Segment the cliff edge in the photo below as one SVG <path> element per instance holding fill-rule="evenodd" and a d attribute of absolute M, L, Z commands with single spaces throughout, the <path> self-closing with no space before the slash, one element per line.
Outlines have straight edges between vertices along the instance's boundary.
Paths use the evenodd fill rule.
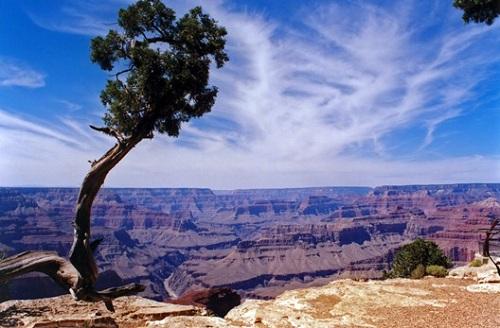
<path fill-rule="evenodd" d="M 106 312 L 104 305 L 76 302 L 68 296 L 25 301 L 8 301 L 0 304 L 0 327 L 35 327 L 39 328 L 66 327 L 120 327 L 124 328 L 139 327 L 155 328 L 198 327 L 316 327 L 484 327 L 500 327 L 500 283 L 487 283 L 479 284 L 473 279 L 425 278 L 420 280 L 397 279 L 381 281 L 369 281 L 337 280 L 324 286 L 287 291 L 272 300 L 254 300 L 248 299 L 241 305 L 233 309 L 223 318 L 209 316 L 208 312 L 200 308 L 188 305 L 171 304 L 153 301 L 138 297 L 125 297 L 116 300 L 116 313 Z"/>

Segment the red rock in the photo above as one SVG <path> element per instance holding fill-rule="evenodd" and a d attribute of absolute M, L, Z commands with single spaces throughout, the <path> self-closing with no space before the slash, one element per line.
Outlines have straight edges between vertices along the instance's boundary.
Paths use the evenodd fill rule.
<path fill-rule="evenodd" d="M 209 288 L 209 289 L 190 291 L 184 294 L 179 298 L 169 301 L 170 303 L 184 305 L 191 305 L 205 308 L 220 317 L 224 317 L 231 309 L 241 304 L 241 299 L 240 295 L 230 288 Z"/>
<path fill-rule="evenodd" d="M 94 207 L 92 226 L 93 236 L 105 238 L 97 251 L 97 263 L 104 274 L 101 278 L 102 286 L 119 282 L 140 282 L 148 285 L 144 296 L 163 299 L 172 294 L 181 294 L 191 288 L 206 288 L 212 286 L 230 286 L 256 296 L 268 297 L 288 288 L 315 284 L 338 277 L 378 277 L 391 259 L 395 249 L 417 237 L 430 239 L 438 243 L 453 260 L 459 263 L 469 261 L 480 246 L 481 234 L 478 230 L 488 226 L 488 216 L 499 212 L 500 184 L 459 184 L 420 186 L 386 186 L 374 188 L 306 188 L 222 191 L 214 192 L 208 189 L 105 189 L 101 191 Z M 69 188 L 0 188 L 0 248 L 10 253 L 26 250 L 54 250 L 65 256 L 72 242 L 72 218 L 77 190 Z M 52 290 L 49 280 L 30 279 L 27 285 L 45 286 L 36 296 L 43 296 L 44 291 Z M 20 297 L 21 288 L 10 292 L 12 297 Z"/>

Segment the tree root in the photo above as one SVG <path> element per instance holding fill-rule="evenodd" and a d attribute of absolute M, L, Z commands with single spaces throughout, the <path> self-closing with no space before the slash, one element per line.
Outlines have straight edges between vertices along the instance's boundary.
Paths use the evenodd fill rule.
<path fill-rule="evenodd" d="M 118 297 L 134 295 L 146 289 L 143 285 L 133 283 L 126 285 L 107 289 L 100 291 L 95 291 L 93 287 L 83 286 L 83 280 L 80 274 L 69 261 L 59 256 L 55 252 L 35 251 L 27 251 L 4 259 L 0 261 L 0 282 L 5 282 L 18 276 L 31 272 L 40 272 L 48 275 L 57 283 L 71 294 L 75 300 L 91 302 L 104 302 L 108 310 L 113 312 L 114 308 L 111 300 Z"/>

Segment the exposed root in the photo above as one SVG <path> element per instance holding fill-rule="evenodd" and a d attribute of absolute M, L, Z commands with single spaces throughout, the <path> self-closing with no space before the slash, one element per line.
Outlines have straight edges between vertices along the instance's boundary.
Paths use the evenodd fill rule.
<path fill-rule="evenodd" d="M 82 286 L 82 279 L 80 275 L 73 265 L 67 260 L 59 256 L 55 252 L 33 251 L 27 251 L 4 259 L 0 261 L 0 282 L 5 282 L 18 276 L 31 272 L 38 272 L 46 274 L 49 276 L 72 295 L 75 300 L 91 302 L 104 302 L 108 311 L 114 311 L 112 300 L 118 297 L 134 295 L 144 290 L 145 286 L 134 283 L 118 287 L 110 288 L 100 291 L 96 291 L 92 288 Z"/>

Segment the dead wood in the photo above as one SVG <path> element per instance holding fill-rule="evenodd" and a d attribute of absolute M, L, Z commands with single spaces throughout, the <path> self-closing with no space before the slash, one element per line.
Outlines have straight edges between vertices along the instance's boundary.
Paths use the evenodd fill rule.
<path fill-rule="evenodd" d="M 74 299 L 92 302 L 96 302 L 103 301 L 109 311 L 114 311 L 112 299 L 119 297 L 137 294 L 146 288 L 142 285 L 134 283 L 118 287 L 110 288 L 100 291 L 95 291 L 94 289 L 82 288 L 82 278 L 79 273 L 69 261 L 59 256 L 55 252 L 33 251 L 26 251 L 4 259 L 0 261 L 0 282 L 5 282 L 18 276 L 31 272 L 38 272 L 46 274 L 49 276 L 72 295 Z"/>
<path fill-rule="evenodd" d="M 12 256 L 0 261 L 0 282 L 4 282 L 21 275 L 31 272 L 40 272 L 48 275 L 71 294 L 75 300 L 81 300 L 91 302 L 103 301 L 110 312 L 114 310 L 112 302 L 113 298 L 135 294 L 144 290 L 144 286 L 137 284 L 132 284 L 120 287 L 112 288 L 97 292 L 94 287 L 98 276 L 98 268 L 93 255 L 101 240 L 91 241 L 91 211 L 93 202 L 105 179 L 110 170 L 116 166 L 136 144 L 146 137 L 147 133 L 143 132 L 116 144 L 99 159 L 93 163 L 89 172 L 84 179 L 79 194 L 76 209 L 74 225 L 74 240 L 69 255 L 69 261 L 52 252 L 25 252 Z"/>

